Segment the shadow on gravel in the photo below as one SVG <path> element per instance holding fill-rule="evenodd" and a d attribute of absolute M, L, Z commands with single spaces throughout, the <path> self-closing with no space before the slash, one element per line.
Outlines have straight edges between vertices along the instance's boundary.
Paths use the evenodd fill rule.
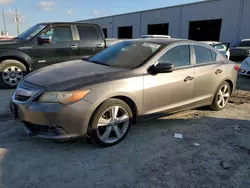
<path fill-rule="evenodd" d="M 25 135 L 17 123 L 10 130 L 0 133 L 1 155 L 1 183 L 0 187 L 26 187 L 39 188 L 45 187 L 49 188 L 62 187 L 132 187 L 250 187 L 250 176 L 249 172 L 250 166 L 249 162 L 250 158 L 249 152 L 250 146 L 250 133 L 249 120 L 226 119 L 206 117 L 194 119 L 161 119 L 153 120 L 137 126 L 133 126 L 128 135 L 120 144 L 107 148 L 100 148 L 92 144 L 84 143 L 80 141 L 59 144 L 51 141 L 43 141 L 31 138 Z M 226 170 L 220 164 L 222 160 L 230 164 L 230 168 Z M 173 138 L 173 133 L 179 133 L 183 134 L 183 139 L 177 139 Z M 199 147 L 193 145 L 193 143 L 200 143 Z M 238 125 L 239 130 L 235 130 L 235 125 Z M 3 155 L 3 150 L 5 150 L 5 155 Z"/>

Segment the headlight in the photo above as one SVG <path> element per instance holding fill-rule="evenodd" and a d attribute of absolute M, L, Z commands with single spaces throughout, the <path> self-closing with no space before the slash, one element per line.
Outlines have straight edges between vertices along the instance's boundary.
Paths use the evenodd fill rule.
<path fill-rule="evenodd" d="M 86 96 L 90 91 L 91 90 L 76 90 L 78 91 L 61 92 L 47 92 L 42 95 L 38 100 L 39 102 L 50 103 L 59 103 L 66 104 L 75 102 L 80 100 Z"/>

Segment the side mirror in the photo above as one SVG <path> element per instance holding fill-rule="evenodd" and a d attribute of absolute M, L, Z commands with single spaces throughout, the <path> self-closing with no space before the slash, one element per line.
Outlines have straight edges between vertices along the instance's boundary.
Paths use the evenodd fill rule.
<path fill-rule="evenodd" d="M 40 36 L 38 39 L 39 44 L 48 44 L 52 42 L 51 36 L 47 37 L 49 36 Z"/>
<path fill-rule="evenodd" d="M 174 69 L 174 65 L 169 63 L 159 63 L 161 64 L 154 65 L 149 68 L 148 71 L 150 74 L 166 73 L 172 72 Z"/>

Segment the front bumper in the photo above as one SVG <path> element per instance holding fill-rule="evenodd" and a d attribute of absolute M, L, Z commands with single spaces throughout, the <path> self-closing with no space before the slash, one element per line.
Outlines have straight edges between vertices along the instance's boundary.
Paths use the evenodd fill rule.
<path fill-rule="evenodd" d="M 238 73 L 241 75 L 248 76 L 250 76 L 250 70 L 248 70 L 243 67 L 241 68 L 240 68 Z"/>
<path fill-rule="evenodd" d="M 81 100 L 77 102 L 72 104 L 64 105 L 56 103 L 41 103 L 33 101 L 25 103 L 16 101 L 12 98 L 10 102 L 10 109 L 13 115 L 17 120 L 22 122 L 25 130 L 31 136 L 40 138 L 58 140 L 66 140 L 79 137 L 85 136 L 87 133 L 88 124 L 92 113 L 91 110 L 94 106 L 92 104 L 84 100 Z"/>

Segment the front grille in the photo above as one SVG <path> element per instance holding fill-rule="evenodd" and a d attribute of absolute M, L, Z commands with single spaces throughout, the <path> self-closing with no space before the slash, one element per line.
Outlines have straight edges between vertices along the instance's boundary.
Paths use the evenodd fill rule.
<path fill-rule="evenodd" d="M 28 101 L 26 100 L 30 99 L 30 96 L 28 96 L 16 95 L 15 98 L 15 100 L 23 102 Z"/>
<path fill-rule="evenodd" d="M 233 61 L 238 61 L 242 62 L 246 57 L 247 59 L 247 56 L 230 56 L 230 60 Z"/>
<path fill-rule="evenodd" d="M 23 122 L 27 129 L 34 135 L 40 135 L 55 136 L 64 135 L 68 133 L 61 127 L 56 127 L 41 125 L 39 125 L 33 124 L 25 121 Z"/>
<path fill-rule="evenodd" d="M 238 56 L 242 55 L 246 55 L 247 53 L 247 51 L 246 50 L 238 49 L 234 49 L 236 50 L 231 50 L 231 54 L 234 55 L 240 55 Z"/>
<path fill-rule="evenodd" d="M 18 87 L 15 92 L 15 100 L 22 102 L 25 102 L 36 95 L 39 91 L 40 90 L 36 90 L 28 89 L 22 87 Z"/>

